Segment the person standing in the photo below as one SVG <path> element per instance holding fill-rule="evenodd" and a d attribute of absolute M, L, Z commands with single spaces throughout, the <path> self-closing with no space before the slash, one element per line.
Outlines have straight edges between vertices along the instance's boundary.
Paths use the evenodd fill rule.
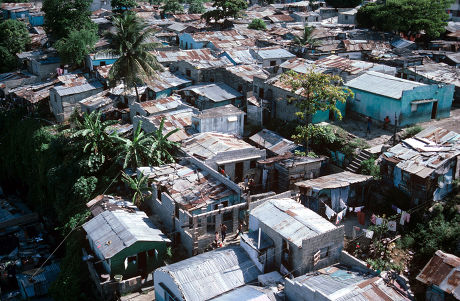
<path fill-rule="evenodd" d="M 216 231 L 215 234 L 215 238 L 214 242 L 216 249 L 218 247 L 219 237 L 218 231 Z"/>
<path fill-rule="evenodd" d="M 227 226 L 226 225 L 222 223 L 221 226 L 221 233 L 222 243 L 224 242 L 226 235 Z"/>
<path fill-rule="evenodd" d="M 390 124 L 390 120 L 389 116 L 386 116 L 384 120 L 383 128 L 386 129 L 387 129 L 388 125 Z"/>
<path fill-rule="evenodd" d="M 243 233 L 243 224 L 241 223 L 239 223 L 238 230 L 236 234 L 234 239 L 236 239 L 239 235 Z"/>

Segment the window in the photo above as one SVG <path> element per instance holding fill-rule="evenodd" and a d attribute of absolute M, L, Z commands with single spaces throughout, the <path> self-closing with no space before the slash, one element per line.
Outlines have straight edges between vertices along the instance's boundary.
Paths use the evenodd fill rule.
<path fill-rule="evenodd" d="M 157 250 L 148 250 L 147 252 L 148 256 L 153 258 L 155 254 L 155 251 Z"/>
<path fill-rule="evenodd" d="M 329 256 L 329 247 L 325 247 L 325 248 L 320 249 L 320 259 L 321 259 L 325 258 Z"/>
<path fill-rule="evenodd" d="M 128 259 L 128 263 L 136 264 L 136 262 L 137 256 L 129 256 Z"/>
<path fill-rule="evenodd" d="M 411 112 L 416 112 L 417 110 L 417 106 L 418 108 L 417 104 L 411 104 Z"/>
<path fill-rule="evenodd" d="M 274 60 L 270 61 L 270 66 L 276 66 L 276 62 L 277 61 Z"/>
<path fill-rule="evenodd" d="M 191 70 L 187 69 L 186 70 L 186 76 L 190 77 L 191 75 Z"/>
<path fill-rule="evenodd" d="M 345 17 L 345 20 L 348 20 L 348 15 L 343 16 Z"/>
<path fill-rule="evenodd" d="M 251 160 L 250 163 L 250 168 L 253 169 L 251 168 L 256 168 L 256 160 Z"/>

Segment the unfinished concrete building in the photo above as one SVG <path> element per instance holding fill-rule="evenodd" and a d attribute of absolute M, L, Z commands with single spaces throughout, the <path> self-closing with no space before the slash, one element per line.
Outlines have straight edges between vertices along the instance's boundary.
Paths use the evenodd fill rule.
<path fill-rule="evenodd" d="M 214 239 L 214 231 L 220 231 L 220 226 L 223 222 L 227 227 L 229 235 L 236 233 L 240 219 L 240 211 L 247 207 L 246 203 L 242 203 L 241 194 L 241 189 L 234 183 L 202 162 L 192 157 L 185 159 L 179 163 L 175 163 L 154 167 L 139 167 L 136 173 L 146 175 L 153 191 L 152 197 L 146 203 L 160 218 L 166 229 L 176 233 L 173 240 L 176 244 L 180 242 L 190 256 L 197 254 L 209 246 Z"/>

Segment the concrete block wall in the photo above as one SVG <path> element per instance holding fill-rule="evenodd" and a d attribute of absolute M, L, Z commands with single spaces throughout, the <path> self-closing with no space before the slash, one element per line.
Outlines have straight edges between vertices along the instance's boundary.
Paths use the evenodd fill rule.
<path fill-rule="evenodd" d="M 339 262 L 341 251 L 343 250 L 344 242 L 344 226 L 341 226 L 334 229 L 324 233 L 318 235 L 309 239 L 305 239 L 302 243 L 303 255 L 302 264 L 305 268 L 301 270 L 301 274 L 314 270 L 317 270 L 326 267 L 335 263 Z M 325 259 L 321 259 L 315 266 L 313 260 L 314 254 L 318 251 L 327 247 L 328 249 L 328 255 Z"/>

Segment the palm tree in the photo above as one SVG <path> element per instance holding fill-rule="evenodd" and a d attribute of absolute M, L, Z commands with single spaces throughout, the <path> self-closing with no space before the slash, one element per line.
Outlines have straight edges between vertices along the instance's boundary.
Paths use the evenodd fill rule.
<path fill-rule="evenodd" d="M 302 37 L 295 36 L 293 40 L 294 45 L 304 46 L 309 45 L 310 47 L 314 47 L 320 45 L 319 41 L 315 38 L 314 39 L 312 35 L 314 28 L 309 26 L 307 24 L 304 28 L 303 32 Z"/>
<path fill-rule="evenodd" d="M 89 114 L 83 112 L 83 120 L 81 121 L 77 118 L 75 122 L 76 127 L 74 132 L 70 138 L 75 138 L 79 137 L 84 139 L 85 143 L 83 150 L 85 152 L 89 150 L 96 155 L 100 155 L 104 159 L 106 151 L 110 149 L 113 143 L 115 135 L 109 133 L 110 126 L 117 122 L 112 120 L 106 121 L 101 121 L 101 113 L 94 111 Z"/>
<path fill-rule="evenodd" d="M 162 164 L 174 162 L 174 157 L 170 154 L 170 150 L 174 149 L 174 148 L 179 146 L 179 143 L 171 141 L 167 139 L 173 134 L 180 130 L 176 129 L 172 130 L 165 135 L 163 135 L 164 125 L 164 119 L 163 117 L 158 128 L 154 133 L 155 144 L 153 145 L 151 150 L 154 154 L 159 164 Z"/>
<path fill-rule="evenodd" d="M 150 28 L 146 28 L 146 26 L 134 13 L 126 12 L 120 16 L 114 17 L 113 23 L 116 29 L 116 33 L 109 32 L 106 36 L 110 39 L 114 54 L 120 55 L 109 71 L 109 84 L 114 87 L 118 82 L 122 81 L 127 89 L 134 88 L 136 93 L 137 101 L 140 101 L 137 86 L 139 84 L 143 84 L 156 75 L 156 70 L 162 70 L 161 66 L 153 55 L 149 51 L 156 44 L 148 42 L 154 31 Z"/>
<path fill-rule="evenodd" d="M 131 177 L 124 172 L 122 170 L 122 181 L 128 185 L 130 189 L 134 191 L 134 196 L 133 194 L 132 200 L 133 204 L 137 205 L 141 205 L 140 204 L 142 200 L 143 203 L 145 194 L 150 191 L 150 189 L 148 185 L 148 177 L 142 174 L 138 174 L 135 179 Z"/>
<path fill-rule="evenodd" d="M 131 167 L 135 168 L 145 164 L 149 164 L 148 165 L 156 163 L 152 155 L 152 149 L 154 146 L 155 141 L 152 135 L 146 134 L 141 128 L 141 122 L 139 122 L 135 131 L 134 132 L 132 140 L 127 138 L 117 136 L 115 139 L 120 143 L 118 159 L 119 161 L 123 161 L 123 168 Z"/>

